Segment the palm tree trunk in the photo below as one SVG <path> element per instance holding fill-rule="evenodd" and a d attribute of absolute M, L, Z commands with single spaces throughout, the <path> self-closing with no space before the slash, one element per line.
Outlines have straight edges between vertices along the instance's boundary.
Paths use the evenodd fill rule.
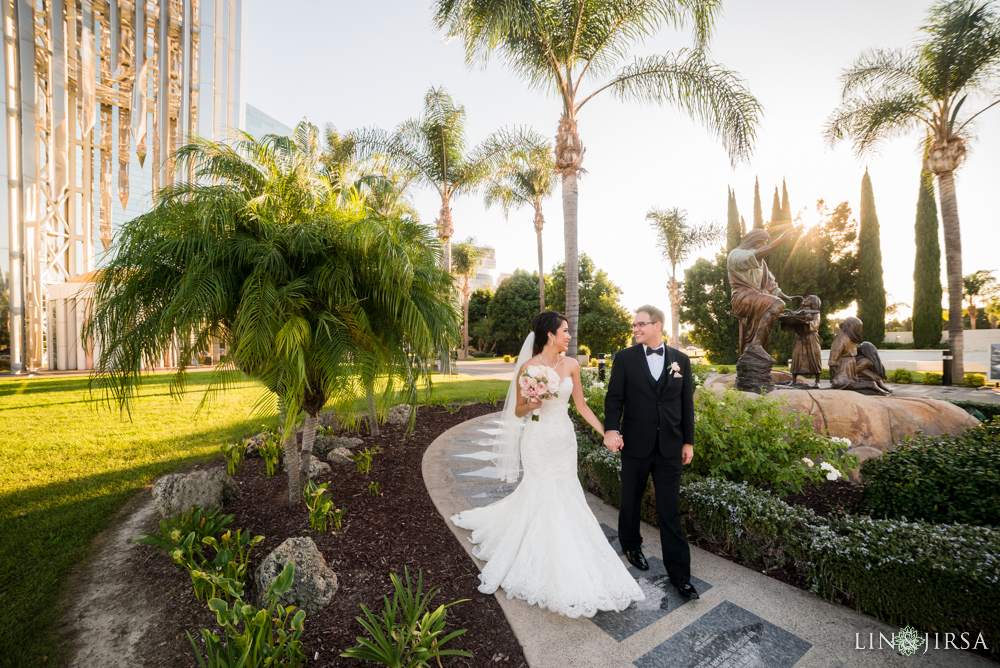
<path fill-rule="evenodd" d="M 300 459 L 299 450 L 297 444 L 297 431 L 294 427 L 294 420 L 291 429 L 286 430 L 283 446 L 285 467 L 288 476 L 289 504 L 294 506 L 301 500 L 301 496 L 303 483 L 300 477 Z"/>
<path fill-rule="evenodd" d="M 970 322 L 970 330 L 976 330 L 976 322 L 978 315 L 978 310 L 976 306 L 971 301 L 967 309 L 968 311 Z"/>
<path fill-rule="evenodd" d="M 944 238 L 949 301 L 949 318 L 948 322 L 949 344 L 953 357 L 953 378 L 959 383 L 964 381 L 964 360 L 963 309 L 962 298 L 963 294 L 961 238 L 960 225 L 953 171 L 937 173 L 941 206 L 941 213 Z"/>
<path fill-rule="evenodd" d="M 299 459 L 299 466 L 300 484 L 303 485 L 310 479 L 309 471 L 312 457 L 312 452 L 317 430 L 319 411 L 314 413 L 307 412 L 305 421 L 303 427 L 303 433 L 302 444 Z M 300 486 L 296 494 L 296 500 L 301 500 L 302 490 Z M 291 485 L 290 487 L 290 497 L 291 495 Z"/>
<path fill-rule="evenodd" d="M 366 398 L 369 414 L 369 434 L 376 436 L 380 435 L 380 430 L 377 411 L 374 396 L 374 384 L 370 381 L 366 381 Z"/>
<path fill-rule="evenodd" d="M 682 301 L 682 292 L 675 278 L 671 277 L 669 285 L 669 294 L 671 306 L 671 314 L 672 326 L 671 343 L 674 348 L 680 349 L 679 338 L 679 311 Z"/>
<path fill-rule="evenodd" d="M 539 271 L 540 310 L 540 313 L 546 309 L 545 299 L 544 282 L 543 248 L 542 233 L 544 222 L 540 201 L 536 201 L 534 222 L 537 238 L 537 244 Z"/>
<path fill-rule="evenodd" d="M 577 132 L 577 122 L 565 113 L 560 120 L 557 133 L 555 153 L 557 170 L 562 176 L 562 190 L 564 219 L 566 294 L 565 305 L 571 338 L 566 355 L 575 358 L 577 353 L 579 313 L 578 256 L 578 174 L 581 167 L 584 151 Z"/>
<path fill-rule="evenodd" d="M 462 290 L 463 300 L 463 304 L 464 322 L 462 330 L 463 358 L 468 360 L 469 354 L 469 343 L 470 339 L 469 332 L 469 314 L 471 290 L 469 288 L 469 281 L 467 276 Z"/>
<path fill-rule="evenodd" d="M 569 331 L 571 338 L 566 355 L 575 360 L 577 353 L 579 313 L 579 296 L 578 273 L 579 269 L 578 246 L 578 179 L 576 170 L 569 170 L 563 173 L 562 189 L 564 214 L 565 264 L 566 288 L 566 315 L 569 321 Z"/>
<path fill-rule="evenodd" d="M 451 273 L 451 238 L 453 235 L 453 225 L 449 197 L 443 195 L 442 200 L 442 205 L 437 223 L 438 223 L 438 230 L 437 237 L 441 239 L 443 250 L 442 267 L 446 272 Z"/>

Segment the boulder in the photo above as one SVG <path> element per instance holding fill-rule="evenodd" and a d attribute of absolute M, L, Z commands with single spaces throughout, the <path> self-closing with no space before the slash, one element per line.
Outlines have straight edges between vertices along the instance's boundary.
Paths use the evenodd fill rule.
<path fill-rule="evenodd" d="M 819 434 L 850 439 L 853 449 L 864 447 L 883 453 L 908 437 L 915 436 L 918 431 L 930 436 L 957 435 L 978 424 L 977 420 L 962 409 L 949 402 L 927 398 L 866 396 L 852 391 L 825 389 L 783 389 L 779 387 L 765 396 L 785 403 L 782 410 L 802 412 L 808 415 L 814 429 Z M 714 393 L 720 393 L 735 385 L 735 373 L 716 377 L 707 382 L 703 388 Z"/>
<path fill-rule="evenodd" d="M 322 456 L 331 451 L 337 449 L 353 449 L 363 445 L 363 440 L 359 438 L 345 437 L 317 436 L 316 440 L 313 447 L 313 453 L 318 456 Z"/>
<path fill-rule="evenodd" d="M 859 461 L 859 465 L 868 459 L 881 456 L 883 452 L 875 448 L 868 446 L 861 446 L 857 447 L 853 447 L 847 450 L 847 454 L 857 456 Z M 860 474 L 860 468 L 847 472 L 848 478 L 854 482 L 861 482 L 862 478 Z"/>
<path fill-rule="evenodd" d="M 186 474 L 173 474 L 162 477 L 153 486 L 152 494 L 156 508 L 164 518 L 170 518 L 188 510 L 193 506 L 198 506 L 206 510 L 213 507 L 219 507 L 230 501 L 237 499 L 241 493 L 237 484 L 223 469 L 213 468 Z"/>
<path fill-rule="evenodd" d="M 337 448 L 331 451 L 327 455 L 327 460 L 333 464 L 342 465 L 348 465 L 355 464 L 354 460 L 351 457 L 351 452 L 348 448 Z"/>
<path fill-rule="evenodd" d="M 246 447 L 245 456 L 250 457 L 255 457 L 260 456 L 259 450 L 268 436 L 268 432 L 261 432 L 244 441 Z"/>
<path fill-rule="evenodd" d="M 320 414 L 318 420 L 318 426 L 337 431 L 340 429 L 340 424 L 339 419 L 334 411 L 328 411 Z"/>
<path fill-rule="evenodd" d="M 290 589 L 277 600 L 281 606 L 293 605 L 311 615 L 317 614 L 329 605 L 339 586 L 336 574 L 331 570 L 312 539 L 308 537 L 294 537 L 286 540 L 265 558 L 255 572 L 255 580 L 259 594 L 258 604 L 262 607 L 266 607 L 268 602 L 264 599 L 268 589 L 290 561 L 295 563 L 293 583 Z"/>
<path fill-rule="evenodd" d="M 320 460 L 314 453 L 310 460 L 309 473 L 309 478 L 311 479 L 323 475 L 328 474 L 332 471 L 330 465 Z M 283 469 L 287 471 L 287 467 Z"/>
<path fill-rule="evenodd" d="M 393 407 L 387 412 L 385 422 L 387 424 L 402 426 L 409 424 L 411 407 L 407 404 L 401 404 Z"/>

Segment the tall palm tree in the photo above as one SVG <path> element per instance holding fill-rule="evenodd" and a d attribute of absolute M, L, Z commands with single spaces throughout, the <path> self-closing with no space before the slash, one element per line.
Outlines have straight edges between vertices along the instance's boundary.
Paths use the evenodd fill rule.
<path fill-rule="evenodd" d="M 992 0 L 940 0 L 929 9 L 927 22 L 921 29 L 925 36 L 910 50 L 873 50 L 864 54 L 841 75 L 843 103 L 828 120 L 826 135 L 831 144 L 849 137 L 859 158 L 886 140 L 915 129 L 930 135 L 930 146 L 923 165 L 937 177 L 944 235 L 949 301 L 949 342 L 954 358 L 954 374 L 963 378 L 962 265 L 961 236 L 954 173 L 965 159 L 967 143 L 973 138 L 970 123 L 984 112 L 1000 103 L 1000 96 L 996 89 L 1000 59 L 1000 23 Z M 970 99 L 984 101 L 975 112 L 962 109 Z"/>
<path fill-rule="evenodd" d="M 578 183 L 584 152 L 578 132 L 577 118 L 584 105 L 603 91 L 623 100 L 677 105 L 708 126 L 724 143 L 734 164 L 751 153 L 761 107 L 736 74 L 709 60 L 705 50 L 720 4 L 719 0 L 565 0 L 505 2 L 490 0 L 434 0 L 436 25 L 464 41 L 468 63 L 485 62 L 498 51 L 509 66 L 530 85 L 556 94 L 562 102 L 555 147 L 556 166 L 562 178 L 566 277 L 566 313 L 569 319 L 571 336 L 569 355 L 576 353 L 579 318 Z M 664 22 L 681 27 L 690 20 L 694 24 L 696 49 L 627 60 L 630 47 L 655 33 Z M 595 85 L 583 91 L 584 79 Z"/>
<path fill-rule="evenodd" d="M 505 217 L 509 217 L 511 208 L 519 208 L 524 205 L 531 206 L 534 211 L 534 225 L 536 233 L 539 270 L 540 313 L 546 309 L 544 282 L 543 245 L 542 234 L 545 221 L 542 209 L 542 202 L 554 193 L 556 185 L 555 161 L 551 145 L 547 144 L 529 152 L 515 156 L 513 163 L 506 169 L 501 177 L 490 180 L 485 189 L 485 203 L 488 209 L 497 203 L 502 206 Z"/>
<path fill-rule="evenodd" d="M 213 390 L 223 390 L 243 373 L 263 384 L 285 406 L 284 445 L 290 504 L 298 503 L 309 468 L 319 412 L 331 396 L 343 403 L 362 396 L 364 382 L 376 378 L 388 388 L 414 384 L 411 354 L 427 359 L 457 331 L 457 313 L 450 296 L 451 277 L 439 269 L 439 249 L 431 230 L 404 219 L 375 218 L 364 206 L 342 206 L 320 159 L 317 129 L 301 122 L 293 138 L 269 136 L 258 139 L 243 134 L 229 146 L 196 137 L 174 155 L 179 165 L 190 166 L 196 181 L 168 186 L 156 194 L 155 209 L 122 227 L 109 262 L 99 276 L 87 336 L 100 342 L 101 354 L 91 378 L 91 388 L 125 412 L 131 409 L 146 359 L 156 358 L 176 340 L 181 341 L 180 366 L 171 389 L 183 389 L 187 360 L 213 338 L 225 339 L 228 355 L 211 382 Z M 306 412 L 301 447 L 297 447 L 295 421 L 300 412 Z"/>
<path fill-rule="evenodd" d="M 654 207 L 647 212 L 646 217 L 657 236 L 657 244 L 671 267 L 668 285 L 671 308 L 672 345 L 679 348 L 679 312 L 683 299 L 682 289 L 677 279 L 677 267 L 691 256 L 694 251 L 722 240 L 725 232 L 721 226 L 715 223 L 692 226 L 687 223 L 687 212 L 676 207 L 666 210 Z"/>
<path fill-rule="evenodd" d="M 970 329 L 975 330 L 978 313 L 977 300 L 981 298 L 991 298 L 997 291 L 997 283 L 992 270 L 979 270 L 963 277 L 963 294 L 967 301 L 967 309 L 970 321 Z"/>
<path fill-rule="evenodd" d="M 472 291 L 470 282 L 475 276 L 484 258 L 493 250 L 486 246 L 479 246 L 472 236 L 464 241 L 453 246 L 452 267 L 452 273 L 461 283 L 459 288 L 462 298 L 462 306 L 464 316 L 461 337 L 463 357 L 468 359 L 469 353 L 469 302 Z"/>
<path fill-rule="evenodd" d="M 368 129 L 357 132 L 354 136 L 359 157 L 380 159 L 383 163 L 404 173 L 413 174 L 416 184 L 434 187 L 441 197 L 441 209 L 436 223 L 444 251 L 442 265 L 446 272 L 451 270 L 451 238 L 454 232 L 451 210 L 451 200 L 475 191 L 485 179 L 499 170 L 515 152 L 529 150 L 542 140 L 529 131 L 501 129 L 469 150 L 465 133 L 465 108 L 454 101 L 445 89 L 431 87 L 425 95 L 423 114 L 402 122 L 392 134 L 380 129 Z"/>

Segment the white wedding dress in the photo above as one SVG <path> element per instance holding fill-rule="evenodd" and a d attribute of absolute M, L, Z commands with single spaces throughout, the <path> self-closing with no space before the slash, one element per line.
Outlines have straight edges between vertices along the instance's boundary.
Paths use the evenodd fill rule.
<path fill-rule="evenodd" d="M 475 556 L 487 562 L 480 576 L 480 592 L 491 594 L 502 586 L 508 598 L 517 598 L 569 617 L 592 616 L 599 610 L 620 611 L 646 596 L 612 547 L 588 505 L 577 475 L 577 446 L 574 427 L 568 413 L 568 402 L 573 390 L 572 377 L 561 380 L 558 396 L 543 402 L 538 421 L 527 420 L 523 431 L 520 454 L 524 472 L 522 481 L 510 495 L 488 506 L 465 511 L 451 518 L 455 525 L 471 530 Z"/>

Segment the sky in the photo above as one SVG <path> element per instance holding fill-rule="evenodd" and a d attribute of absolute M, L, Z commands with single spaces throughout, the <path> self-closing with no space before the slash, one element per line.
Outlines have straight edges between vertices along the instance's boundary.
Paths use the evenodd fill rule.
<path fill-rule="evenodd" d="M 727 186 L 735 189 L 740 214 L 752 225 L 754 178 L 759 178 L 764 219 L 769 219 L 774 188 L 786 180 L 792 212 L 808 218 L 820 198 L 830 207 L 847 200 L 857 220 L 862 176 L 869 169 L 880 225 L 885 286 L 891 301 L 913 304 L 914 224 L 921 158 L 917 132 L 884 143 L 878 153 L 857 159 L 847 142 L 830 148 L 821 135 L 826 121 L 840 101 L 840 73 L 868 48 L 904 48 L 916 41 L 928 0 L 843 0 L 833 5 L 792 0 L 744 2 L 727 1 L 710 46 L 715 61 L 738 73 L 765 109 L 751 160 L 733 168 L 723 145 L 707 129 L 671 107 L 621 102 L 602 92 L 579 113 L 579 133 L 586 150 L 579 187 L 579 248 L 622 289 L 621 303 L 630 310 L 648 302 L 668 310 L 668 268 L 644 215 L 652 206 L 686 209 L 690 223 L 727 222 Z M 470 147 L 503 126 L 530 127 L 554 139 L 561 108 L 558 98 L 529 87 L 495 58 L 485 67 L 466 65 L 462 43 L 447 40 L 431 26 L 431 2 L 410 0 L 295 0 L 249 0 L 247 27 L 247 102 L 289 126 L 304 118 L 321 127 L 332 122 L 340 131 L 375 126 L 389 129 L 421 112 L 424 93 L 432 86 L 444 86 L 465 109 Z M 968 159 L 955 175 L 962 228 L 963 275 L 980 269 L 1000 270 L 1000 209 L 995 205 L 1000 173 L 1000 106 L 978 117 Z M 452 202 L 456 243 L 470 236 L 495 249 L 498 271 L 537 270 L 536 239 L 530 209 L 514 210 L 506 221 L 500 209 L 485 210 L 481 197 L 472 195 Z M 546 273 L 564 258 L 561 192 L 546 203 L 543 248 Z M 674 51 L 691 44 L 691 32 L 667 27 L 632 50 L 638 56 Z M 424 223 L 433 224 L 441 202 L 432 188 L 417 192 L 413 200 Z M 713 258 L 717 248 L 698 253 L 683 266 L 690 266 L 698 256 Z"/>

